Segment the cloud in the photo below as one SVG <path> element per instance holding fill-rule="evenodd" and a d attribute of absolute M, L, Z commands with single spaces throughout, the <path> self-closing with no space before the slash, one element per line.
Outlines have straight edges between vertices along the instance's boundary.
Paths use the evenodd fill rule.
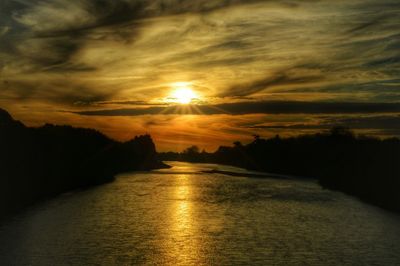
<path fill-rule="evenodd" d="M 282 119 L 280 114 L 297 115 L 306 118 L 319 114 L 372 114 L 398 112 L 400 68 L 400 38 L 399 1 L 391 0 L 312 1 L 270 0 L 152 0 L 2 0 L 0 10 L 0 104 L 6 108 L 20 108 L 27 113 L 23 116 L 27 121 L 43 121 L 59 113 L 54 110 L 67 110 L 81 112 L 81 116 L 69 114 L 83 124 L 85 119 L 93 119 L 100 123 L 101 116 L 115 115 L 107 119 L 143 119 L 143 125 L 154 127 L 156 114 L 199 114 L 220 116 L 227 113 L 228 119 L 255 114 Z M 188 82 L 200 96 L 202 105 L 184 108 L 157 104 L 168 96 L 176 82 Z M 158 125 L 158 131 L 168 130 L 168 124 Z M 225 131 L 243 130 L 235 124 Z M 41 113 L 31 112 L 36 108 L 47 109 Z M 106 130 L 106 125 L 102 124 L 101 130 Z M 214 128 L 221 128 L 223 121 Z M 282 124 L 290 125 L 285 119 Z M 251 124 L 259 124 L 255 119 Z"/>
<path fill-rule="evenodd" d="M 287 85 L 294 85 L 309 84 L 317 81 L 321 81 L 323 79 L 322 76 L 312 75 L 301 75 L 291 74 L 284 72 L 283 72 L 258 80 L 252 81 L 249 83 L 242 84 L 233 86 L 229 88 L 222 93 L 218 95 L 219 97 L 236 96 L 248 96 L 265 90 L 269 88 L 278 86 Z"/>
<path fill-rule="evenodd" d="M 209 115 L 224 114 L 235 115 L 258 114 L 351 114 L 358 113 L 362 114 L 371 113 L 400 113 L 400 103 L 370 103 L 348 102 L 287 102 L 277 101 L 267 102 L 246 102 L 230 103 L 211 105 L 199 105 L 179 106 L 157 107 L 122 109 L 110 109 L 87 111 L 80 111 L 75 113 L 82 115 L 97 116 L 128 116 L 151 115 L 168 115 L 175 114 L 190 115 Z"/>
<path fill-rule="evenodd" d="M 249 1 L 233 0 L 205 1 L 206 0 L 188 1 L 174 0 L 170 1 L 156 0 L 152 1 L 138 0 L 123 0 L 119 1 L 103 0 L 45 0 L 19 1 L 3 0 L 0 23 L 0 37 L 3 36 L 0 46 L 0 58 L 2 57 L 1 53 L 5 52 L 9 60 L 5 60 L 9 66 L 15 65 L 14 71 L 20 72 L 29 71 L 60 71 L 69 72 L 94 71 L 99 66 L 77 61 L 76 59 L 88 41 L 96 41 L 121 40 L 129 42 L 135 39 L 143 27 L 149 23 L 148 19 L 157 19 L 168 16 L 186 14 L 202 14 L 229 7 L 260 2 L 256 0 Z M 15 64 L 10 61 L 20 61 L 21 64 Z M 25 64 L 25 69 L 19 66 Z"/>
<path fill-rule="evenodd" d="M 101 102 L 107 100 L 113 93 L 112 89 L 101 92 L 99 90 L 95 90 L 83 82 L 63 82 L 57 79 L 49 79 L 48 77 L 38 76 L 28 80 L 14 80 L 12 79 L 3 81 L 0 85 L 2 98 L 8 98 L 14 105 L 17 103 L 29 104 L 29 102 L 36 103 L 44 103 L 51 104 L 56 107 L 61 106 L 70 106 L 81 105 L 85 103 Z"/>
<path fill-rule="evenodd" d="M 292 123 L 287 125 L 277 124 L 266 124 L 250 125 L 246 127 L 249 128 L 263 130 L 282 130 L 286 131 L 307 130 L 314 131 L 328 130 L 334 127 L 340 126 L 349 128 L 357 132 L 366 132 L 369 134 L 385 136 L 400 136 L 400 115 L 368 115 L 370 116 L 364 115 L 355 117 L 351 115 L 346 116 L 338 115 L 340 116 L 319 117 L 319 119 L 310 123 Z"/>
<path fill-rule="evenodd" d="M 125 105 L 142 106 L 164 106 L 167 104 L 161 103 L 154 103 L 143 101 L 138 100 L 134 101 L 130 101 L 129 100 L 125 101 L 112 101 L 94 102 L 90 104 L 97 105 Z"/>

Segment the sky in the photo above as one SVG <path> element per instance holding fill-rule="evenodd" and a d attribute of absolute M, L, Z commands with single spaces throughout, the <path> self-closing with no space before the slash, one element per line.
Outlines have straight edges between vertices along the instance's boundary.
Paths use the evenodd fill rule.
<path fill-rule="evenodd" d="M 289 136 L 318 132 L 336 126 L 347 126 L 357 133 L 383 137 L 400 136 L 400 2 L 396 0 L 307 0 L 299 1 L 277 0 L 53 0 L 0 0 L 0 106 L 29 126 L 38 126 L 48 123 L 94 128 L 117 140 L 127 140 L 138 134 L 151 133 L 159 151 L 181 150 L 190 145 L 196 145 L 209 151 L 236 141 L 249 142 L 255 133 L 265 138 L 276 135 Z M 181 99 L 183 92 L 191 94 L 189 98 Z"/>

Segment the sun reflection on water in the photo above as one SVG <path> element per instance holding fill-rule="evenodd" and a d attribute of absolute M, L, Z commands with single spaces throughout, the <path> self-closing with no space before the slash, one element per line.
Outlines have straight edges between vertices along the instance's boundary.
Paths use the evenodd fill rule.
<path fill-rule="evenodd" d="M 188 178 L 184 175 L 180 178 L 182 181 L 181 185 L 176 187 L 176 201 L 174 214 L 174 218 L 176 226 L 175 231 L 180 234 L 190 233 L 192 226 L 192 216 L 191 209 L 192 207 L 190 201 L 189 203 L 189 198 L 190 188 L 188 184 L 186 184 Z"/>
<path fill-rule="evenodd" d="M 168 246 L 169 248 L 168 261 L 172 260 L 174 264 L 185 265 L 199 265 L 204 264 L 199 260 L 203 257 L 200 254 L 201 244 L 196 236 L 198 235 L 195 214 L 196 216 L 194 205 L 192 200 L 193 192 L 192 180 L 190 175 L 179 175 L 175 180 L 173 195 L 173 201 L 170 212 L 170 220 L 168 234 Z"/>

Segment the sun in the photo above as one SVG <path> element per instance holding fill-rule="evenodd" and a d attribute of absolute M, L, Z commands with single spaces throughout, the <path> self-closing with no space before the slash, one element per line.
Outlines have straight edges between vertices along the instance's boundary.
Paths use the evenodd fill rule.
<path fill-rule="evenodd" d="M 192 100 L 196 98 L 196 94 L 189 88 L 178 88 L 173 91 L 172 96 L 175 100 L 177 103 L 184 104 L 188 104 L 192 102 Z"/>
<path fill-rule="evenodd" d="M 187 85 L 185 84 L 176 84 L 174 90 L 172 91 L 170 96 L 169 99 L 173 102 L 181 104 L 188 104 L 192 102 L 193 100 L 198 98 L 197 94 Z"/>

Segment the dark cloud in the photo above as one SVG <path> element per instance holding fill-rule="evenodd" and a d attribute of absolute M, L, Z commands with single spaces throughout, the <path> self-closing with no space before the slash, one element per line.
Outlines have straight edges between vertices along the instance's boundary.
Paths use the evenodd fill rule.
<path fill-rule="evenodd" d="M 382 15 L 380 16 L 367 21 L 359 23 L 358 25 L 348 30 L 348 33 L 354 34 L 358 33 L 362 31 L 364 32 L 368 30 L 370 30 L 376 27 L 387 19 L 387 17 L 386 15 Z"/>
<path fill-rule="evenodd" d="M 263 2 L 259 0 L 228 0 L 208 1 L 204 0 L 190 1 L 174 0 L 170 1 L 156 0 L 152 1 L 142 0 L 123 0 L 119 1 L 107 0 L 74 0 L 68 1 L 56 0 L 38 1 L 40 0 L 24 1 L 1 0 L 0 5 L 0 26 L 11 30 L 8 34 L 1 36 L 0 52 L 6 52 L 10 55 L 12 54 L 20 60 L 23 59 L 31 61 L 31 69 L 43 71 L 51 70 L 70 71 L 85 71 L 93 69 L 93 66 L 73 67 L 71 59 L 81 48 L 85 40 L 93 38 L 100 39 L 113 37 L 128 40 L 134 39 L 138 30 L 142 27 L 144 19 L 189 13 L 204 13 L 236 5 Z M 42 41 L 43 43 L 39 49 L 27 55 L 15 48 L 27 41 L 26 46 L 31 46 L 33 42 Z M 104 29 L 103 33 L 97 32 L 93 37 L 93 30 Z M 233 42 L 224 44 L 232 47 L 238 45 Z"/>
<path fill-rule="evenodd" d="M 357 113 L 361 114 L 370 113 L 400 113 L 400 103 L 361 103 L 331 102 L 301 102 L 267 101 L 265 102 L 249 102 L 231 103 L 212 105 L 172 106 L 166 107 L 153 107 L 143 108 L 121 109 L 113 109 L 75 112 L 78 114 L 83 115 L 108 116 L 129 116 L 146 115 L 169 114 L 191 114 L 204 115 L 227 114 L 234 115 L 257 114 L 352 114 Z"/>
<path fill-rule="evenodd" d="M 284 93 L 288 94 L 299 93 L 328 94 L 336 94 L 336 98 L 341 94 L 345 94 L 352 98 L 357 94 L 363 94 L 368 101 L 379 102 L 398 102 L 400 99 L 400 79 L 389 79 L 387 80 L 381 80 L 369 82 L 364 82 L 349 84 L 345 83 L 341 84 L 330 85 L 314 87 L 307 87 L 292 89 L 282 89 L 275 93 Z"/>
<path fill-rule="evenodd" d="M 13 80 L 5 81 L 2 87 L 0 83 L 0 92 L 4 95 L 6 95 L 15 102 L 19 102 L 33 100 L 39 100 L 46 103 L 66 105 L 90 105 L 90 103 L 107 101 L 105 100 L 109 99 L 114 92 L 110 90 L 101 92 L 92 90 L 94 89 L 78 82 L 72 83 L 68 83 L 57 80 L 47 80 L 37 79 L 32 82 L 32 80 L 28 81 Z M 0 98 L 1 100 L 4 96 Z"/>
<path fill-rule="evenodd" d="M 400 131 L 400 115 L 380 115 L 378 116 L 372 116 L 350 117 L 335 116 L 327 117 L 320 117 L 321 121 L 317 123 L 312 124 L 298 123 L 287 125 L 253 125 L 247 126 L 251 128 L 280 129 L 329 129 L 336 126 L 348 127 L 354 129 L 368 129 L 372 128 L 377 129 L 395 129 Z"/>
<path fill-rule="evenodd" d="M 400 131 L 400 115 L 392 115 L 390 116 L 380 116 L 358 117 L 352 117 L 332 119 L 325 122 L 328 124 L 336 124 L 344 126 L 348 126 L 352 128 L 359 129 L 375 128 L 376 129 L 396 129 Z"/>
<path fill-rule="evenodd" d="M 94 0 L 90 1 L 71 1 L 69 5 L 76 5 L 76 7 L 83 10 L 87 15 L 91 15 L 90 19 L 85 20 L 82 22 L 72 23 L 57 25 L 53 28 L 49 27 L 40 28 L 35 30 L 35 36 L 44 38 L 53 37 L 65 37 L 65 36 L 82 38 L 90 36 L 91 30 L 99 28 L 111 28 L 114 26 L 120 26 L 126 23 L 134 22 L 138 20 L 146 17 L 144 10 L 146 6 L 145 1 L 120 1 L 98 0 Z M 52 2 L 45 2 L 44 7 L 49 5 L 54 8 L 54 10 L 60 9 L 59 12 L 62 12 L 63 6 L 58 7 L 56 1 L 54 5 Z M 22 18 L 23 18 L 24 13 L 18 15 Z"/>
<path fill-rule="evenodd" d="M 73 0 L 69 1 L 57 0 L 50 0 L 42 1 L 38 0 L 24 1 L 2 0 L 0 8 L 0 26 L 10 28 L 10 34 L 4 35 L 0 44 L 0 50 L 32 61 L 34 70 L 37 65 L 41 71 L 56 69 L 67 71 L 78 71 L 83 68 L 63 67 L 72 65 L 71 59 L 84 45 L 84 41 L 93 38 L 100 40 L 111 36 L 125 40 L 133 40 L 143 25 L 147 23 L 146 19 L 157 18 L 165 16 L 194 13 L 203 14 L 228 7 L 258 3 L 266 3 L 277 4 L 287 8 L 297 8 L 299 4 L 292 1 L 277 0 L 273 1 L 251 0 L 219 0 L 215 1 L 201 0 L 155 0 L 151 1 L 145 0 Z M 31 45 L 30 40 L 34 40 L 45 39 L 46 43 L 34 54 L 26 55 L 14 47 L 28 40 L 27 46 Z M 244 41 L 228 40 L 209 49 L 239 49 L 244 48 Z M 240 59 L 228 59 L 213 62 L 217 64 L 242 62 Z M 104 29 L 104 32 L 93 34 L 94 30 Z M 92 66 L 85 66 L 82 71 L 90 70 Z M 51 53 L 51 57 L 45 55 Z"/>
<path fill-rule="evenodd" d="M 2 8 L 6 11 L 9 19 L 15 18 L 19 21 L 24 21 L 23 18 L 31 12 L 40 11 L 40 9 L 47 9 L 47 13 L 39 13 L 39 15 L 47 16 L 52 15 L 49 10 L 62 12 L 63 10 L 68 11 L 67 7 L 73 7 L 75 12 L 80 9 L 91 15 L 92 19 L 74 23 L 56 24 L 53 28 L 47 27 L 40 28 L 32 27 L 38 36 L 46 37 L 53 36 L 64 36 L 72 34 L 87 33 L 87 31 L 97 28 L 108 27 L 127 23 L 136 22 L 142 19 L 163 16 L 190 13 L 199 13 L 208 12 L 236 5 L 262 2 L 262 0 L 221 0 L 215 1 L 199 0 L 195 1 L 187 0 L 170 0 L 172 1 L 156 0 L 151 1 L 145 0 L 122 0 L 118 1 L 108 0 L 83 0 L 59 1 L 55 0 L 51 1 L 40 1 L 36 0 L 28 1 L 17 1 L 3 0 Z M 279 3 L 283 1 L 275 1 Z M 9 16 L 13 13 L 13 17 Z"/>
<path fill-rule="evenodd" d="M 257 80 L 251 82 L 233 86 L 229 88 L 222 93 L 218 95 L 219 97 L 246 96 L 265 90 L 272 87 L 286 85 L 295 85 L 311 83 L 322 80 L 323 78 L 322 76 L 312 75 L 300 75 L 292 74 L 288 71 L 283 71 L 285 72 L 278 73 L 274 75 L 261 79 Z"/>
<path fill-rule="evenodd" d="M 0 100 L 9 99 L 8 106 L 23 104 L 38 106 L 46 105 L 51 110 L 61 109 L 82 110 L 81 115 L 128 116 L 167 114 L 232 114 L 306 114 L 301 117 L 308 117 L 314 114 L 359 114 L 398 113 L 400 97 L 400 34 L 400 1 L 392 0 L 312 1 L 270 0 L 16 0 L 0 0 Z M 151 102 L 164 102 L 176 82 L 188 82 L 200 96 L 199 105 L 187 106 L 167 106 Z M 330 120 L 316 126 L 327 127 L 337 123 L 362 127 L 362 122 Z M 389 128 L 398 120 L 388 120 L 384 123 L 382 118 L 379 122 Z M 239 102 L 207 105 L 207 101 L 218 102 Z M 126 101 L 117 99 L 139 99 L 144 101 Z M 159 119 L 154 116 L 139 119 Z M 335 102 L 320 102 L 328 99 Z M 288 100 L 277 102 L 272 99 Z M 368 127 L 374 122 L 368 120 Z M 315 102 L 300 102 L 310 100 Z"/>
<path fill-rule="evenodd" d="M 321 121 L 317 123 L 296 123 L 288 125 L 250 125 L 246 128 L 260 129 L 283 130 L 291 131 L 296 130 L 328 130 L 332 128 L 337 126 L 350 128 L 357 131 L 374 130 L 376 134 L 387 135 L 400 135 L 400 115 L 380 115 L 378 116 L 369 116 L 351 117 L 353 116 L 345 117 L 340 116 L 320 117 Z"/>
<path fill-rule="evenodd" d="M 395 65 L 400 66 L 400 54 L 397 56 L 389 57 L 385 58 L 381 58 L 367 63 L 367 66 L 373 67 L 378 66 L 391 66 Z"/>
<path fill-rule="evenodd" d="M 154 103 L 143 101 L 138 100 L 136 101 L 132 101 L 128 100 L 126 101 L 113 101 L 95 102 L 91 104 L 96 105 L 124 105 L 143 106 L 164 106 L 167 104 L 159 103 Z"/>

